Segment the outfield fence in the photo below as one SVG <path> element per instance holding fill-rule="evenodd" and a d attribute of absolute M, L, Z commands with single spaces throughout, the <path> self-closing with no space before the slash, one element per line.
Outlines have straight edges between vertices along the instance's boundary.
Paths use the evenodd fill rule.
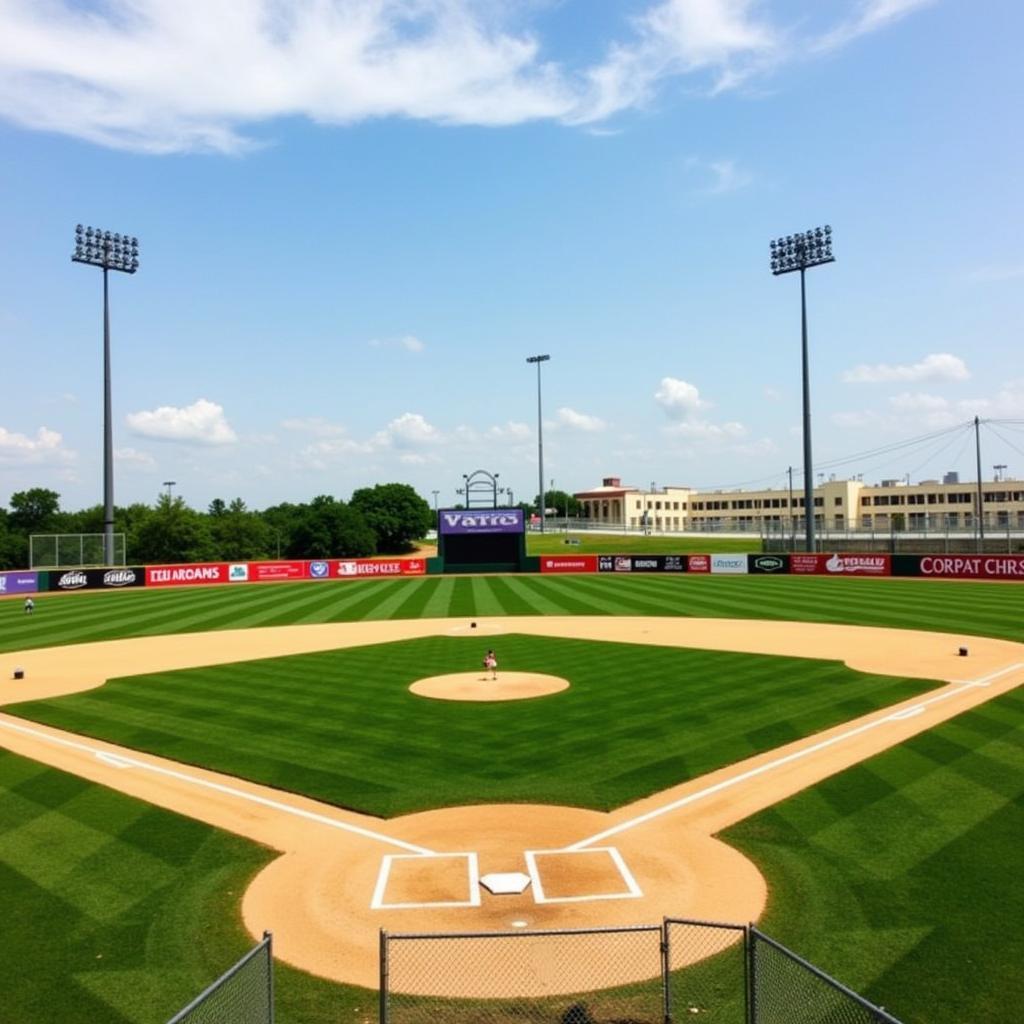
<path fill-rule="evenodd" d="M 262 940 L 234 965 L 170 1020 L 167 1024 L 274 1024 L 274 1008 L 272 936 L 266 931 Z"/>
<path fill-rule="evenodd" d="M 79 533 L 75 534 L 31 534 L 29 540 L 29 567 L 35 569 L 105 566 L 104 534 Z M 113 537 L 113 565 L 126 565 L 125 533 L 115 533 Z"/>
<path fill-rule="evenodd" d="M 487 933 L 381 933 L 380 1024 L 670 1024 L 695 1019 L 713 1020 L 718 1024 L 900 1024 L 896 1018 L 866 1000 L 752 926 L 667 918 L 659 925 L 564 930 Z"/>

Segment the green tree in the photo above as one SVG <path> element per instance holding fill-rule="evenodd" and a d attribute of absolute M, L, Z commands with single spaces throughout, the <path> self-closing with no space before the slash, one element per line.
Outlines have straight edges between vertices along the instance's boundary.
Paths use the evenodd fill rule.
<path fill-rule="evenodd" d="M 580 504 L 575 497 L 561 490 L 547 490 L 545 494 L 545 507 L 559 517 L 563 516 L 576 517 L 580 515 Z M 532 510 L 538 509 L 538 502 L 535 497 Z"/>
<path fill-rule="evenodd" d="M 140 523 L 134 535 L 133 548 L 133 559 L 146 563 L 171 563 L 209 561 L 216 557 L 216 549 L 205 518 L 187 506 L 182 497 L 172 498 L 162 494 L 154 511 Z"/>
<path fill-rule="evenodd" d="M 362 514 L 376 536 L 378 549 L 385 552 L 394 553 L 408 551 L 414 547 L 413 541 L 422 539 L 434 524 L 434 515 L 428 503 L 409 485 L 398 483 L 388 483 L 355 491 L 349 504 Z"/>
<path fill-rule="evenodd" d="M 237 497 L 226 507 L 220 498 L 211 503 L 208 522 L 219 559 L 229 561 L 256 560 L 268 557 L 271 540 L 271 530 L 259 515 L 248 511 L 243 500 Z"/>
<path fill-rule="evenodd" d="M 361 513 L 347 504 L 329 496 L 318 496 L 306 508 L 293 529 L 287 548 L 288 556 L 298 558 L 365 557 L 376 553 L 377 545 L 376 536 Z"/>
<path fill-rule="evenodd" d="M 11 531 L 27 534 L 50 531 L 54 528 L 56 519 L 60 511 L 59 502 L 60 497 L 57 492 L 43 488 L 33 488 L 26 491 L 14 493 L 10 500 L 11 512 L 7 520 Z"/>

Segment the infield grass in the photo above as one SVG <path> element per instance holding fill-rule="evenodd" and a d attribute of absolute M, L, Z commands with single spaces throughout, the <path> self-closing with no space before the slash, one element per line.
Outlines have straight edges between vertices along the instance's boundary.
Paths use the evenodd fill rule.
<path fill-rule="evenodd" d="M 570 679 L 571 689 L 535 700 L 489 703 L 431 700 L 411 694 L 407 688 L 421 677 L 476 670 L 483 652 L 478 637 L 434 637 L 114 680 L 97 689 L 60 698 L 9 706 L 11 714 L 382 816 L 439 807 L 502 802 L 552 803 L 607 810 L 923 692 L 938 683 L 854 672 L 840 662 L 506 634 L 495 641 L 503 671 L 539 672 Z"/>

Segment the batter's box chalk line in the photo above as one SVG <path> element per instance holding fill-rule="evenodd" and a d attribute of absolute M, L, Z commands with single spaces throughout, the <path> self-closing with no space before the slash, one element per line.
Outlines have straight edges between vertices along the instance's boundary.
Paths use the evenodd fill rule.
<path fill-rule="evenodd" d="M 581 849 L 527 850 L 524 854 L 531 878 L 533 895 L 536 903 L 558 903 L 585 902 L 601 900 L 639 898 L 643 896 L 643 892 L 618 849 L 612 846 Z M 604 853 L 617 870 L 624 888 L 614 891 L 594 892 L 581 894 L 556 896 L 548 895 L 545 890 L 538 858 L 552 857 L 569 858 L 582 855 Z"/>
<path fill-rule="evenodd" d="M 479 880 L 479 864 L 476 852 L 455 852 L 434 854 L 388 854 L 383 856 L 380 867 L 370 906 L 373 910 L 478 907 L 481 903 Z M 436 862 L 443 860 L 463 860 L 465 867 L 467 891 L 465 900 L 435 900 L 392 902 L 386 902 L 385 898 L 394 863 L 403 861 Z"/>

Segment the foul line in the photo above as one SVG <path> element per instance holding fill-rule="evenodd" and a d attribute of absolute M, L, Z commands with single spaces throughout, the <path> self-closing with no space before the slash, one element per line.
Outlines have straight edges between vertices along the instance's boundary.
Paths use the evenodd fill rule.
<path fill-rule="evenodd" d="M 91 755 L 103 763 L 120 768 L 138 768 L 193 785 L 234 797 L 307 820 L 405 849 L 421 855 L 433 855 L 433 851 L 380 833 L 286 804 L 219 783 L 189 775 L 185 773 L 103 750 L 92 746 L 0 719 L 0 727 L 54 744 L 76 750 Z"/>
<path fill-rule="evenodd" d="M 901 720 L 923 712 L 929 706 L 944 701 L 969 689 L 987 685 L 993 680 L 1024 667 L 1024 663 L 1017 663 L 973 681 L 966 681 L 912 706 L 892 713 L 745 772 L 634 818 L 566 847 L 566 851 L 581 850 L 596 842 L 605 840 L 627 830 L 749 780 L 774 769 L 788 764 L 890 722 Z"/>

